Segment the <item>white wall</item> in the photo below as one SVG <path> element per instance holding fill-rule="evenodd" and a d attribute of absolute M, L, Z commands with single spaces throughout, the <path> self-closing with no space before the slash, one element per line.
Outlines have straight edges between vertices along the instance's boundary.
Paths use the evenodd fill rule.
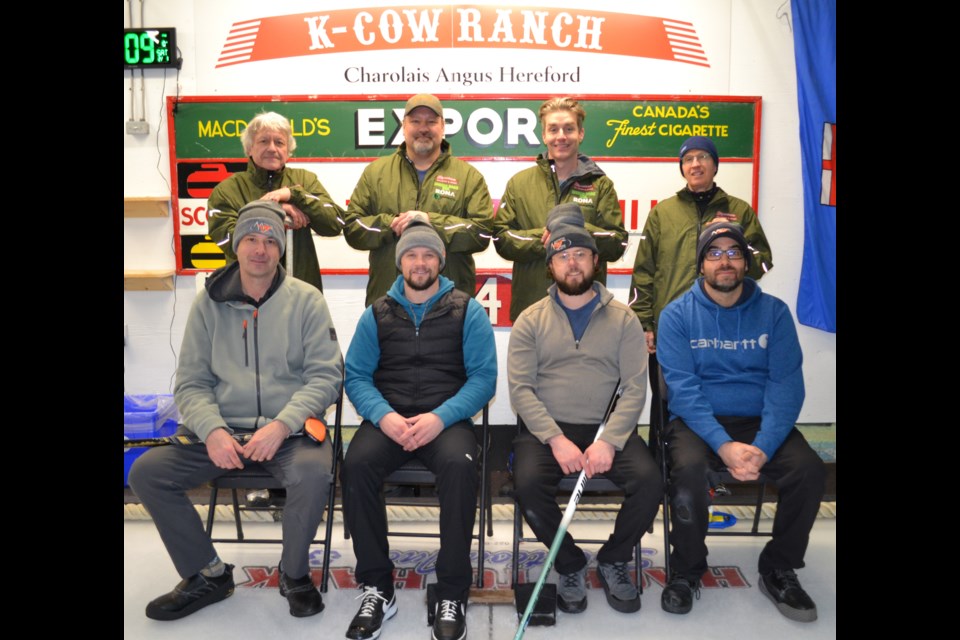
<path fill-rule="evenodd" d="M 510 55 L 516 63 L 580 65 L 591 78 L 576 86 L 532 85 L 500 87 L 439 84 L 415 85 L 344 86 L 336 71 L 348 64 L 394 64 L 423 65 L 432 60 L 477 60 L 477 53 L 400 51 L 387 53 L 326 54 L 312 75 L 302 73 L 304 60 L 292 59 L 285 64 L 255 63 L 242 70 L 234 66 L 229 83 L 211 71 L 208 50 L 220 48 L 226 28 L 210 17 L 219 8 L 233 13 L 219 21 L 227 26 L 241 19 L 341 8 L 372 7 L 374 1 L 294 1 L 213 3 L 200 0 L 146 0 L 141 24 L 139 1 L 132 24 L 124 3 L 124 26 L 176 26 L 178 43 L 184 62 L 182 70 L 152 70 L 144 73 L 148 136 L 124 134 L 124 196 L 171 196 L 164 98 L 171 95 L 261 95 L 433 93 L 534 93 L 548 95 L 585 93 L 762 96 L 762 115 L 759 214 L 774 253 L 775 268 L 760 282 L 764 290 L 795 306 L 802 259 L 803 215 L 794 51 L 789 17 L 777 17 L 787 6 L 783 0 L 645 1 L 631 3 L 591 0 L 521 3 L 526 6 L 586 8 L 598 5 L 608 11 L 683 18 L 700 25 L 710 21 L 712 31 L 701 31 L 713 67 L 699 76 L 690 70 L 681 89 L 675 63 L 590 54 L 513 51 Z M 124 292 L 124 324 L 130 336 L 124 348 L 124 388 L 127 393 L 170 393 L 184 325 L 197 284 L 194 276 L 177 276 L 173 292 Z M 836 422 L 836 335 L 797 325 L 803 349 L 807 397 L 800 422 Z M 124 269 L 173 269 L 173 218 L 124 218 Z M 363 305 L 366 276 L 324 276 L 324 287 L 345 353 Z M 130 71 L 123 74 L 124 121 L 144 117 L 139 70 L 134 81 L 135 106 L 132 110 Z M 505 378 L 502 374 L 491 413 L 494 424 L 513 423 Z M 612 276 L 609 285 L 619 300 L 628 301 L 629 276 Z M 496 329 L 498 355 L 503 371 L 509 329 Z M 683 186 L 679 174 L 675 181 L 661 185 L 664 198 Z M 269 78 L 262 77 L 253 66 L 273 64 Z M 242 92 L 234 89 L 238 74 L 248 88 Z M 724 168 L 722 162 L 717 181 L 723 187 Z M 357 424 L 351 408 L 345 423 Z M 420 2 L 416 6 L 456 4 Z M 381 6 L 404 6 L 385 1 Z M 489 3 L 508 7 L 510 2 Z"/>

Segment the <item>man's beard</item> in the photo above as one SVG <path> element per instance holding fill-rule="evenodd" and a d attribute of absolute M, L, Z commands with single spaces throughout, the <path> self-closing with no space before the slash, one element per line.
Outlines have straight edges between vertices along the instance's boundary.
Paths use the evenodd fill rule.
<path fill-rule="evenodd" d="M 419 138 L 415 138 L 411 146 L 412 146 L 414 152 L 419 155 L 427 155 L 433 152 L 436 148 L 436 142 L 431 138 L 425 138 L 421 137 Z"/>
<path fill-rule="evenodd" d="M 405 284 L 415 291 L 423 291 L 429 289 L 437 280 L 439 275 L 431 275 L 420 284 L 405 276 L 404 279 Z"/>
<path fill-rule="evenodd" d="M 582 278 L 577 284 L 568 284 L 566 279 L 558 279 L 554 276 L 555 281 L 559 290 L 563 293 L 568 295 L 575 296 L 581 295 L 590 290 L 594 282 L 594 273 L 588 274 L 581 270 Z"/>
<path fill-rule="evenodd" d="M 734 282 L 727 284 L 720 284 L 716 276 L 721 274 L 715 274 L 713 279 L 708 279 L 707 284 L 716 291 L 724 293 L 732 292 L 742 285 L 744 278 L 735 272 L 734 273 Z"/>

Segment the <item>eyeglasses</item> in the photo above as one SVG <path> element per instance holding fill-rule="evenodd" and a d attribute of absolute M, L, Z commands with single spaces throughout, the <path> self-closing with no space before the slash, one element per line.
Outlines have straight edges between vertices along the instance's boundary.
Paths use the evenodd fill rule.
<path fill-rule="evenodd" d="M 593 253 L 590 251 L 580 249 L 572 251 L 565 251 L 555 255 L 554 257 L 559 257 L 564 262 L 568 261 L 572 258 L 578 262 L 582 262 L 589 258 L 592 258 Z"/>
<path fill-rule="evenodd" d="M 698 162 L 702 164 L 706 161 L 707 158 L 713 158 L 707 153 L 702 153 L 698 154 L 693 154 L 687 155 L 682 158 L 682 165 L 688 165 L 693 164 L 694 160 L 700 161 Z"/>
<path fill-rule="evenodd" d="M 731 248 L 726 250 L 716 249 L 708 249 L 705 254 L 705 260 L 710 261 L 719 261 L 725 254 L 730 261 L 740 260 L 744 258 L 743 251 L 739 248 Z"/>

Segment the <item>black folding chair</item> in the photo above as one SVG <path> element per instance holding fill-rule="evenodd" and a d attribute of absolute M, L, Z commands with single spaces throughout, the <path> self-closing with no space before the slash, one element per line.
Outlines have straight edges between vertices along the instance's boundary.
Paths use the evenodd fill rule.
<path fill-rule="evenodd" d="M 270 511 L 282 516 L 283 507 L 278 505 L 240 505 L 238 491 L 245 490 L 283 489 L 283 485 L 261 465 L 256 463 L 246 463 L 244 469 L 234 469 L 210 482 L 211 491 L 206 529 L 213 543 L 232 543 L 279 544 L 283 541 L 278 538 L 249 538 L 244 535 L 241 517 L 241 512 Z M 320 592 L 327 592 L 332 545 L 333 519 L 339 464 L 342 459 L 342 439 L 341 426 L 343 402 L 343 389 L 342 385 L 336 404 L 331 443 L 333 448 L 332 478 L 328 491 L 328 499 L 325 516 L 326 522 L 325 533 L 322 540 L 314 539 L 312 543 L 324 545 Z M 218 494 L 220 489 L 230 489 L 237 537 L 213 538 L 213 530 Z"/>
<path fill-rule="evenodd" d="M 650 446 L 659 460 L 664 486 L 663 508 L 665 563 L 665 571 L 668 578 L 670 574 L 670 555 L 671 549 L 669 540 L 671 524 L 670 511 L 671 506 L 669 484 L 670 477 L 668 449 L 669 443 L 665 435 L 669 417 L 667 398 L 667 387 L 662 371 L 654 359 L 650 365 L 656 367 L 656 378 L 658 382 L 659 400 L 659 409 L 656 420 L 651 420 L 650 437 Z M 761 475 L 759 480 L 754 482 L 743 482 L 734 478 L 724 467 L 710 471 L 707 480 L 717 496 L 731 495 L 726 488 L 727 484 L 757 485 L 756 499 L 754 503 L 755 511 L 752 526 L 749 531 L 730 531 L 719 529 L 708 529 L 708 535 L 727 536 L 772 536 L 772 531 L 760 531 L 759 526 L 766 489 L 767 480 Z"/>

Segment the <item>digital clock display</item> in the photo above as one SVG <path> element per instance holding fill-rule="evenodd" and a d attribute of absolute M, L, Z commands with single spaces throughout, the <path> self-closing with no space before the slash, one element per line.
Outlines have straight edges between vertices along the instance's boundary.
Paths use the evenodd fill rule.
<path fill-rule="evenodd" d="M 140 29 L 124 29 L 124 69 L 143 68 L 165 68 L 178 67 L 175 28 L 142 28 Z"/>

